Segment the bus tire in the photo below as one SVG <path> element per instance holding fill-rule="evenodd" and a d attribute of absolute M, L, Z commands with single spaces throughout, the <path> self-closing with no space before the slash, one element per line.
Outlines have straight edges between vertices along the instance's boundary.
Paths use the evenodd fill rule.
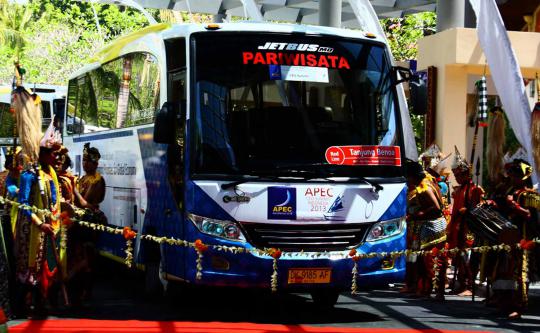
<path fill-rule="evenodd" d="M 160 263 L 152 261 L 145 264 L 144 279 L 144 287 L 145 295 L 150 298 L 158 298 L 162 295 L 163 291 L 163 287 L 160 278 Z"/>
<path fill-rule="evenodd" d="M 315 290 L 310 293 L 313 301 L 316 306 L 320 308 L 333 308 L 337 302 L 338 298 L 339 298 L 340 292 L 337 290 Z"/>
<path fill-rule="evenodd" d="M 178 300 L 183 299 L 190 296 L 189 295 L 189 290 L 187 284 L 183 282 L 172 281 L 168 281 L 166 288 L 164 293 L 166 301 L 172 304 L 178 303 Z"/>

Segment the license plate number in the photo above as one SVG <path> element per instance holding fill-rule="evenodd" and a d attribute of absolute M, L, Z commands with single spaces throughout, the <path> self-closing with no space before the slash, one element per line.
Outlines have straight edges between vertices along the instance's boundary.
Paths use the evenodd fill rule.
<path fill-rule="evenodd" d="M 319 283 L 330 283 L 331 279 L 331 268 L 291 268 L 288 272 L 288 284 L 296 284 Z"/>

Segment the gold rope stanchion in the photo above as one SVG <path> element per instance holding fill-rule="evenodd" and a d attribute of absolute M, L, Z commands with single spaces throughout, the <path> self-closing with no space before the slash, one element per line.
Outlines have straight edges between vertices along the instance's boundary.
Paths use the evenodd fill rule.
<path fill-rule="evenodd" d="M 439 282 L 439 268 L 438 263 L 440 250 L 436 247 L 434 247 L 431 251 L 431 253 L 433 257 L 432 262 L 434 275 L 432 280 L 433 288 L 435 294 L 438 290 L 439 286 L 438 280 Z"/>
<path fill-rule="evenodd" d="M 127 226 L 123 228 L 123 230 L 122 234 L 126 242 L 126 248 L 124 252 L 126 253 L 125 263 L 128 268 L 131 268 L 133 263 L 133 251 L 132 240 L 136 237 L 137 233 Z"/>
<path fill-rule="evenodd" d="M 271 288 L 272 292 L 276 292 L 277 291 L 278 281 L 278 266 L 277 264 L 278 260 L 282 255 L 282 251 L 278 249 L 274 248 L 270 248 L 272 249 L 269 249 L 267 254 L 270 255 L 273 259 L 273 271 L 271 277 Z"/>
<path fill-rule="evenodd" d="M 522 290 L 522 298 L 524 305 L 528 305 L 528 296 L 527 289 L 529 265 L 528 261 L 530 250 L 534 249 L 537 243 L 538 245 L 538 240 L 530 240 L 522 239 L 517 247 L 522 250 L 522 270 L 521 274 Z"/>
<path fill-rule="evenodd" d="M 360 255 L 357 255 L 357 251 L 356 249 L 352 249 L 349 253 L 349 257 L 350 256 L 352 261 L 353 261 L 352 275 L 351 290 L 351 294 L 353 295 L 358 295 L 357 284 L 358 267 L 357 263 L 360 259 Z"/>
<path fill-rule="evenodd" d="M 203 252 L 204 252 L 208 250 L 208 246 L 203 243 L 200 239 L 198 239 L 192 244 L 195 249 L 197 253 L 196 266 L 197 271 L 196 274 L 196 280 L 201 280 L 202 278 L 202 264 Z"/>

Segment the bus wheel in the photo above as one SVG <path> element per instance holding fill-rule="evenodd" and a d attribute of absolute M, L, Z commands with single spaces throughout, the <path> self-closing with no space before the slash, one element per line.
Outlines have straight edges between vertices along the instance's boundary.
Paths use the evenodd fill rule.
<path fill-rule="evenodd" d="M 145 264 L 144 285 L 145 289 L 144 290 L 147 297 L 153 298 L 157 298 L 161 296 L 163 291 L 163 286 L 160 279 L 160 262 L 156 262 L 152 261 Z"/>
<path fill-rule="evenodd" d="M 340 294 L 339 291 L 335 290 L 316 290 L 311 292 L 312 299 L 315 305 L 320 308 L 332 308 L 336 304 Z"/>

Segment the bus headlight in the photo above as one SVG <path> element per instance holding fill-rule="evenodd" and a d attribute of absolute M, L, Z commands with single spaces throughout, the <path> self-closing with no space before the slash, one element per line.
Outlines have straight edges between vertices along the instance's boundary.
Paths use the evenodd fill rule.
<path fill-rule="evenodd" d="M 242 232 L 239 227 L 236 223 L 232 221 L 222 220 L 213 219 L 192 214 L 188 214 L 188 217 L 194 224 L 200 232 L 213 236 L 231 240 L 245 242 L 246 240 Z"/>
<path fill-rule="evenodd" d="M 405 224 L 405 217 L 375 223 L 371 228 L 365 241 L 376 241 L 393 236 L 400 234 L 404 230 Z"/>

